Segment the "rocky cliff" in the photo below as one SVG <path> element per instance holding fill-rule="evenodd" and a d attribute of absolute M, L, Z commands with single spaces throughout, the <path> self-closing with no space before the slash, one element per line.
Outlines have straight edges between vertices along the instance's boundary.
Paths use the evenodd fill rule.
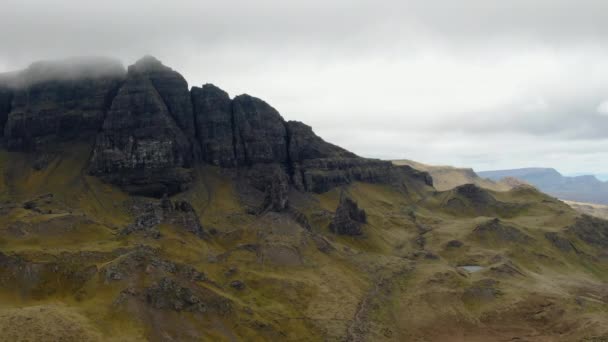
<path fill-rule="evenodd" d="M 80 139 L 91 139 L 102 125 L 106 112 L 124 77 L 124 69 L 121 63 L 113 60 L 98 58 L 83 58 L 62 61 L 34 63 L 24 71 L 14 74 L 3 82 L 5 89 L 10 89 L 10 106 L 4 105 L 4 110 L 10 107 L 10 112 L 3 114 L 0 107 L 0 125 L 5 117 L 4 134 L 8 148 L 15 150 L 37 150 L 50 143 Z"/>
<path fill-rule="evenodd" d="M 407 167 L 397 167 L 388 162 L 363 158 L 321 139 L 305 124 L 292 121 L 286 122 L 277 110 L 262 100 L 248 95 L 241 95 L 231 99 L 227 93 L 211 84 L 189 90 L 186 80 L 178 73 L 151 56 L 145 56 L 125 71 L 120 63 L 104 59 L 69 60 L 60 62 L 39 62 L 20 72 L 11 74 L 0 81 L 0 123 L 3 127 L 5 141 L 9 149 L 35 152 L 44 150 L 55 143 L 74 140 L 95 141 L 89 167 L 90 173 L 131 193 L 158 197 L 183 191 L 192 181 L 192 168 L 201 162 L 233 170 L 253 188 L 266 194 L 266 202 L 275 210 L 286 209 L 288 188 L 319 193 L 357 181 L 380 183 L 398 182 L 406 178 L 415 180 L 424 186 L 433 184 L 429 176 Z"/>

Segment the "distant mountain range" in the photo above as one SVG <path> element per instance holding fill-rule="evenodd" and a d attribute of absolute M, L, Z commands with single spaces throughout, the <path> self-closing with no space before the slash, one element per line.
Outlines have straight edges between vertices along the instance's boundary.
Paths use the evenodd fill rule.
<path fill-rule="evenodd" d="M 580 202 L 586 202 L 604 204 L 608 204 L 608 182 L 604 182 L 592 175 L 587 175 L 571 177 L 564 176 L 554 169 L 550 168 L 524 168 L 520 169 L 488 171 L 476 172 L 481 177 L 497 181 L 507 177 L 517 178 L 530 184 L 538 188 L 542 191 L 557 197 L 561 199 Z"/>

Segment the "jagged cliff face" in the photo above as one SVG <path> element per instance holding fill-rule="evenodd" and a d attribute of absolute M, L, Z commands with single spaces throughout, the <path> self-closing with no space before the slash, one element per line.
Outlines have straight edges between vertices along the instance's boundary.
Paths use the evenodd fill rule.
<path fill-rule="evenodd" d="M 394 167 L 388 162 L 361 158 L 316 136 L 310 127 L 298 122 L 286 122 L 277 110 L 262 100 L 248 95 L 241 95 L 231 99 L 226 92 L 210 84 L 188 90 L 187 82 L 181 75 L 152 57 L 146 56 L 124 71 L 120 63 L 102 60 L 69 61 L 63 64 L 48 62 L 37 63 L 20 73 L 14 74 L 0 85 L 0 119 L 7 147 L 13 150 L 44 150 L 54 143 L 73 140 L 95 141 L 89 168 L 91 173 L 132 193 L 157 197 L 184 191 L 192 181 L 191 169 L 197 164 L 206 163 L 236 170 L 254 188 L 274 198 L 270 207 L 279 210 L 287 207 L 286 195 L 288 187 L 319 193 L 356 181 L 383 183 L 395 182 L 404 177 L 415 177 L 421 184 L 432 185 L 430 177 L 406 167 Z"/>
<path fill-rule="evenodd" d="M 122 81 L 125 70 L 119 62 L 103 59 L 73 59 L 65 63 L 51 62 L 41 62 L 32 64 L 29 68 L 5 81 L 5 96 L 0 95 L 0 106 L 11 109 L 7 114 L 2 114 L 4 108 L 0 108 L 0 125 L 5 115 L 4 135 L 8 148 L 15 150 L 36 150 L 52 142 L 80 139 L 91 139 L 102 125 L 106 112 Z M 10 105 L 1 105 L 2 100 L 10 99 Z"/>

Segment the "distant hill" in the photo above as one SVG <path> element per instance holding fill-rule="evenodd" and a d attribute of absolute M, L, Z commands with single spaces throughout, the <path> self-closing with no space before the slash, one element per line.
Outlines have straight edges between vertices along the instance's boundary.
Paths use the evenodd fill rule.
<path fill-rule="evenodd" d="M 466 184 L 474 184 L 483 188 L 495 191 L 509 191 L 514 187 L 524 183 L 517 179 L 511 178 L 498 181 L 483 178 L 479 176 L 470 168 L 459 168 L 451 166 L 441 166 L 429 165 L 409 160 L 393 160 L 394 165 L 407 165 L 415 169 L 428 172 L 432 176 L 435 188 L 440 191 L 450 190 L 458 186 Z"/>
<path fill-rule="evenodd" d="M 566 205 L 567 204 L 579 212 L 589 215 L 601 218 L 608 220 L 608 205 L 602 205 L 598 204 L 588 203 L 569 201 L 565 201 Z"/>
<path fill-rule="evenodd" d="M 585 202 L 603 204 L 608 204 L 608 182 L 601 181 L 594 176 L 590 175 L 571 177 L 564 176 L 554 169 L 550 168 L 524 168 L 520 169 L 489 171 L 477 172 L 480 177 L 492 179 L 490 180 L 499 181 L 507 177 L 517 178 L 537 187 L 542 191 L 552 195 L 561 199 L 579 202 Z"/>

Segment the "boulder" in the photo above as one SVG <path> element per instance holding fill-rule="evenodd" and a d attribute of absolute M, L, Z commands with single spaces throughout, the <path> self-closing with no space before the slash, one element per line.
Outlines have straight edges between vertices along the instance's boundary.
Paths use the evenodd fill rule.
<path fill-rule="evenodd" d="M 232 103 L 228 94 L 219 88 L 211 84 L 206 84 L 201 88 L 193 87 L 191 93 L 197 131 L 197 137 L 201 147 L 202 154 L 202 158 L 205 162 L 222 167 L 235 167 L 237 163 L 235 155 L 234 136 L 233 132 Z"/>

